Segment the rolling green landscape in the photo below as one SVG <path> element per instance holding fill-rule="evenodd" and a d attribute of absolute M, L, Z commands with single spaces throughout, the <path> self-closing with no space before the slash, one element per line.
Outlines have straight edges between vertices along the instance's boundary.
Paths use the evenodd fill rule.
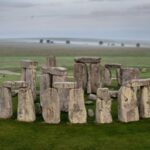
<path fill-rule="evenodd" d="M 53 125 L 44 123 L 41 115 L 37 115 L 37 120 L 33 123 L 25 123 L 16 121 L 17 111 L 17 97 L 13 97 L 13 104 L 14 114 L 12 119 L 6 120 L 0 120 L 0 150 L 30 150 L 34 149 L 39 150 L 102 150 L 121 150 L 146 150 L 150 149 L 150 119 L 141 119 L 141 121 L 124 124 L 126 123 L 120 123 L 117 118 L 117 100 L 114 98 L 112 108 L 113 124 L 95 124 L 95 117 L 88 117 L 88 123 L 81 125 L 74 125 L 70 124 L 68 120 L 67 113 L 61 113 L 61 123 L 57 125 Z M 103 65 L 107 63 L 119 63 L 126 67 L 136 67 L 140 68 L 141 74 L 141 78 L 150 78 L 150 48 L 114 48 L 106 48 L 95 46 L 89 46 L 61 45 L 38 44 L 22 43 L 14 43 L 0 42 L 0 85 L 5 81 L 12 80 L 20 80 L 21 67 L 20 64 L 21 60 L 25 59 L 29 59 L 38 61 L 37 78 L 37 89 L 39 89 L 39 82 L 40 68 L 46 61 L 47 56 L 55 55 L 57 59 L 57 66 L 67 67 L 69 76 L 73 76 L 73 68 L 74 58 L 77 56 L 98 56 L 102 58 L 101 63 Z M 86 106 L 87 108 L 91 108 L 95 109 L 95 101 L 94 103 Z M 114 81 L 112 88 L 117 88 Z M 39 102 L 39 96 L 37 100 Z"/>

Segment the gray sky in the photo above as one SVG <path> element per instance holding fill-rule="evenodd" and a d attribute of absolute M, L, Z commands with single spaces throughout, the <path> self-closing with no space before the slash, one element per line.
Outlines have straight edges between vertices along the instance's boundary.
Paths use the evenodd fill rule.
<path fill-rule="evenodd" d="M 125 39 L 146 40 L 150 40 L 150 0 L 0 0 L 0 38 L 15 37 L 84 37 L 91 38 L 114 39 Z"/>

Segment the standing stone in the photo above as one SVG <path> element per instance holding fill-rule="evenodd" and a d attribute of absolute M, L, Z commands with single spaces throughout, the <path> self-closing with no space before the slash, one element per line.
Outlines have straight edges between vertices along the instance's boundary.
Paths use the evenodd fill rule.
<path fill-rule="evenodd" d="M 12 101 L 11 88 L 9 87 L 4 87 L 4 86 L 0 88 L 0 118 L 2 119 L 6 119 L 11 118 L 13 114 Z"/>
<path fill-rule="evenodd" d="M 111 86 L 112 81 L 111 77 L 112 78 L 111 72 L 110 69 L 106 68 L 104 70 L 104 82 L 103 80 L 104 84 L 104 85 L 109 86 Z"/>
<path fill-rule="evenodd" d="M 139 103 L 140 103 L 139 108 L 140 106 L 140 117 L 143 118 L 150 118 L 150 87 L 145 87 L 147 86 L 143 87 L 142 86 L 141 93 L 141 97 Z"/>
<path fill-rule="evenodd" d="M 56 89 L 52 88 L 49 88 L 43 92 L 42 95 L 42 115 L 44 119 L 45 122 L 48 123 L 52 124 L 56 124 L 60 123 L 60 103 L 58 94 Z"/>
<path fill-rule="evenodd" d="M 82 89 L 73 89 L 71 90 L 70 91 L 69 109 L 69 119 L 71 123 L 76 123 L 74 124 L 78 123 L 80 124 L 88 122 L 87 121 L 87 114 L 84 102 L 84 93 Z"/>
<path fill-rule="evenodd" d="M 54 56 L 50 56 L 48 57 L 47 58 L 47 66 L 50 67 L 56 67 L 56 57 Z"/>
<path fill-rule="evenodd" d="M 91 81 L 90 79 L 91 87 L 91 93 L 96 93 L 98 88 L 102 87 L 101 86 L 100 70 L 100 64 L 98 63 L 94 63 L 96 64 L 90 64 L 90 71 Z"/>
<path fill-rule="evenodd" d="M 79 88 L 83 88 L 85 91 L 87 87 L 87 82 L 88 78 L 87 80 L 88 75 L 87 68 L 86 64 L 80 63 L 75 63 L 74 66 L 74 76 L 75 80 L 77 83 L 77 87 Z"/>
<path fill-rule="evenodd" d="M 120 73 L 121 77 L 121 83 L 122 85 L 126 83 L 128 81 L 135 79 L 139 79 L 140 75 L 140 72 L 138 68 L 121 68 L 120 72 L 121 71 Z"/>
<path fill-rule="evenodd" d="M 122 86 L 119 91 L 118 98 L 118 117 L 121 122 L 125 122 L 138 121 L 139 119 L 139 113 L 137 99 L 137 88 L 133 88 L 124 86 Z"/>
<path fill-rule="evenodd" d="M 23 67 L 21 80 L 27 82 L 32 91 L 32 93 L 35 101 L 36 97 L 36 72 L 37 62 L 29 60 L 25 60 L 23 61 L 22 62 L 22 67 Z"/>
<path fill-rule="evenodd" d="M 18 121 L 31 122 L 35 121 L 36 117 L 35 114 L 35 110 L 34 101 L 31 89 L 29 88 L 21 88 L 19 89 L 18 98 L 18 112 L 17 119 Z"/>
<path fill-rule="evenodd" d="M 116 76 L 118 84 L 119 85 L 121 85 L 121 70 L 122 69 L 118 68 L 116 70 Z"/>
<path fill-rule="evenodd" d="M 100 88 L 97 90 L 97 94 L 96 109 L 96 122 L 99 123 L 110 123 L 112 122 L 111 107 L 112 101 L 109 93 L 109 89 L 107 88 Z"/>
<path fill-rule="evenodd" d="M 68 108 L 69 98 L 69 93 L 70 89 L 73 89 L 77 87 L 77 84 L 74 82 L 54 82 L 54 88 L 56 88 L 57 89 L 60 101 L 60 105 L 61 111 L 68 112 Z"/>
<path fill-rule="evenodd" d="M 51 83 L 50 82 L 50 75 L 48 74 L 42 74 L 40 78 L 40 99 L 42 99 L 42 97 L 41 96 L 46 89 L 50 88 L 50 84 L 53 84 Z M 42 107 L 42 102 L 41 105 Z"/>

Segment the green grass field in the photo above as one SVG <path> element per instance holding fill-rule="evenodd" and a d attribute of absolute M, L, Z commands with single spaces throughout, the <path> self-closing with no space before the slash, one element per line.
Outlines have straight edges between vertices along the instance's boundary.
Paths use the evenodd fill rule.
<path fill-rule="evenodd" d="M 0 120 L 0 150 L 30 150 L 34 149 L 39 150 L 96 150 L 136 150 L 150 150 L 150 119 L 143 119 L 137 122 L 127 123 L 120 123 L 117 118 L 117 101 L 113 100 L 112 110 L 113 122 L 112 124 L 108 124 L 100 125 L 96 124 L 94 117 L 90 118 L 88 116 L 88 123 L 83 125 L 74 125 L 70 124 L 68 120 L 67 113 L 61 113 L 61 124 L 57 125 L 50 125 L 45 123 L 40 115 L 37 116 L 37 120 L 33 123 L 25 123 L 16 121 L 17 109 L 17 97 L 13 98 L 14 114 L 12 119 L 6 120 Z M 126 66 L 134 67 L 138 66 L 141 70 L 141 78 L 150 78 L 150 49 L 142 48 L 111 48 L 89 47 L 84 46 L 80 47 L 77 47 L 69 45 L 64 46 L 52 45 L 29 44 L 19 43 L 20 44 L 12 43 L 0 43 L 0 70 L 8 70 L 14 72 L 21 73 L 20 61 L 23 59 L 30 59 L 39 61 L 38 74 L 40 74 L 40 69 L 41 65 L 45 63 L 45 57 L 49 55 L 53 55 L 57 56 L 57 62 L 58 66 L 63 66 L 67 68 L 70 75 L 72 75 L 74 58 L 76 56 L 98 56 L 102 57 L 102 64 L 109 63 L 120 63 Z M 5 81 L 10 80 L 19 80 L 21 76 L 17 75 L 6 75 L 0 74 L 0 84 Z M 85 107 L 90 108 L 95 109 L 95 105 L 94 103 Z M 115 87 L 115 83 L 114 83 L 112 88 Z"/>

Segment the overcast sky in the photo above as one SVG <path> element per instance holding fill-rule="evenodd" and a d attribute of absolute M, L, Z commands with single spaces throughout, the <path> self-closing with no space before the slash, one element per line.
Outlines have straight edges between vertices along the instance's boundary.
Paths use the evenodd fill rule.
<path fill-rule="evenodd" d="M 81 37 L 90 38 L 113 39 L 125 39 L 146 40 L 150 40 L 150 0 L 0 0 L 0 38 L 15 37 Z"/>

